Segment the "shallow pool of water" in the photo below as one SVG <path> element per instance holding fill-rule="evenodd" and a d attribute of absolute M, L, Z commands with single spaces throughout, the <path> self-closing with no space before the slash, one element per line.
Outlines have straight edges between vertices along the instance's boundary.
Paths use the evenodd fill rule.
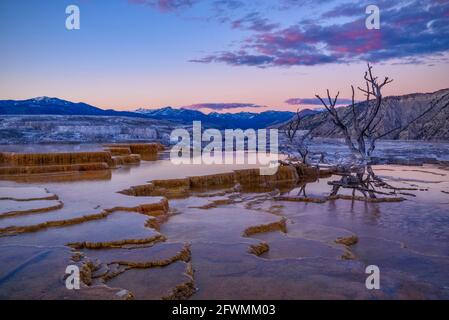
<path fill-rule="evenodd" d="M 185 297 L 192 299 L 296 299 L 319 298 L 354 299 L 449 299 L 449 170 L 430 165 L 421 167 L 377 166 L 374 171 L 392 184 L 420 189 L 409 192 L 405 201 L 390 203 L 372 203 L 360 201 L 330 200 L 320 204 L 277 200 L 275 195 L 292 196 L 305 191 L 308 197 L 325 198 L 330 192 L 329 182 L 339 177 L 330 177 L 284 190 L 261 193 L 233 190 L 206 197 L 202 192 L 183 199 L 169 199 L 171 216 L 156 230 L 146 225 L 150 216 L 117 208 L 132 208 L 160 201 L 161 197 L 135 197 L 117 193 L 132 186 L 144 184 L 148 181 L 227 172 L 250 166 L 208 165 L 173 165 L 167 160 L 157 160 L 112 170 L 112 174 L 105 179 L 27 182 L 0 181 L 0 188 L 16 188 L 18 196 L 23 188 L 33 187 L 42 198 L 44 189 L 57 196 L 64 206 L 59 209 L 0 218 L 0 228 L 41 225 L 47 222 L 78 218 L 116 208 L 113 214 L 101 219 L 63 226 L 42 228 L 36 231 L 0 237 L 0 298 L 69 299 L 117 298 L 116 292 L 126 288 L 138 299 L 156 299 L 168 296 L 175 286 L 193 286 L 193 293 Z M 90 259 L 95 266 L 94 274 L 106 274 L 105 280 L 98 276 L 89 287 L 85 286 L 77 292 L 65 289 L 64 278 L 66 266 L 78 262 L 71 259 L 79 254 L 82 262 Z M 162 234 L 166 240 L 116 248 L 82 250 L 70 248 L 67 243 L 119 242 L 123 240 L 150 238 Z M 377 265 L 381 273 L 381 290 L 368 290 L 365 286 L 367 265 Z M 284 221 L 286 229 L 250 234 L 245 233 L 249 228 L 268 225 Z M 334 242 L 338 237 L 358 236 L 358 243 L 349 247 Z M 250 252 L 250 246 L 267 243 L 270 249 L 258 257 Z M 42 202 L 55 200 L 26 200 L 26 207 L 42 206 Z M 178 249 L 189 246 L 189 258 L 177 254 Z M 16 200 L 0 200 L 0 208 L 4 209 Z M 146 267 L 129 267 L 133 263 L 149 262 Z M 163 265 L 158 268 L 148 266 L 155 262 Z M 342 258 L 348 251 L 350 260 Z"/>

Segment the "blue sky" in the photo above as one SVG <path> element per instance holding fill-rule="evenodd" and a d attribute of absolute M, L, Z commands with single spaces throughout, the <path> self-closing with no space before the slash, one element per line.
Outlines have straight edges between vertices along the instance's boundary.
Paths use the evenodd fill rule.
<path fill-rule="evenodd" d="M 171 105 L 177 107 L 210 103 L 224 105 L 223 110 L 230 111 L 228 104 L 237 104 L 252 111 L 265 110 L 254 105 L 287 110 L 298 108 L 285 101 L 306 101 L 327 88 L 342 91 L 342 97 L 348 97 L 350 84 L 360 84 L 366 62 L 374 63 L 376 72 L 396 79 L 386 93 L 393 94 L 438 90 L 449 86 L 449 65 L 448 61 L 449 39 L 449 0 L 354 1 L 292 0 L 267 1 L 213 0 L 71 0 L 0 0 L 0 48 L 2 55 L 0 62 L 0 99 L 22 99 L 45 95 L 86 102 L 106 108 L 130 109 Z M 377 4 L 381 11 L 381 29 L 370 32 L 364 27 L 365 9 L 368 3 Z M 81 12 L 81 29 L 69 31 L 65 29 L 65 8 L 72 3 L 78 5 Z"/>

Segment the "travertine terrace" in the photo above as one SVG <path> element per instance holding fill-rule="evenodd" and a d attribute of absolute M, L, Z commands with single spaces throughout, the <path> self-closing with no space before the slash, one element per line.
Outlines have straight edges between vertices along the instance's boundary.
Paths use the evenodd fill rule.
<path fill-rule="evenodd" d="M 142 157 L 146 159 L 156 159 L 158 151 L 163 151 L 164 147 L 159 143 L 145 144 L 126 144 L 108 145 L 104 147 L 104 151 L 80 152 L 39 153 L 26 153 L 0 152 L 0 179 L 18 179 L 22 177 L 26 179 L 34 176 L 47 174 L 101 171 L 105 171 L 125 165 L 139 164 Z"/>
<path fill-rule="evenodd" d="M 321 170 L 303 165 L 281 166 L 274 176 L 261 176 L 257 168 L 251 167 L 220 168 L 202 167 L 201 172 L 192 167 L 176 167 L 166 160 L 149 161 L 163 150 L 162 146 L 151 144 L 116 144 L 102 146 L 99 151 L 31 154 L 1 153 L 2 171 L 0 191 L 0 298 L 60 299 L 159 299 L 338 298 L 405 298 L 446 297 L 444 287 L 449 264 L 442 224 L 435 224 L 444 216 L 446 192 L 449 188 L 447 167 L 414 168 L 387 166 L 375 168 L 394 183 L 414 190 L 402 195 L 394 194 L 385 195 L 380 202 L 349 200 L 350 192 L 329 198 L 329 185 L 335 177 L 331 169 Z M 375 262 L 383 265 L 383 291 L 371 292 L 364 289 L 364 265 Z M 64 283 L 65 267 L 76 264 L 81 270 L 82 288 L 76 291 L 66 290 Z M 414 264 L 403 266 L 400 259 L 404 258 L 432 265 L 435 272 L 431 278 Z M 418 227 L 412 235 L 402 230 L 407 222 Z M 416 179 L 410 181 L 407 170 L 415 170 Z M 417 224 L 430 209 L 426 223 Z M 109 172 L 106 176 L 94 176 L 100 172 Z M 427 225 L 432 225 L 433 234 L 428 232 Z M 407 212 L 406 216 L 398 216 L 398 212 Z"/>

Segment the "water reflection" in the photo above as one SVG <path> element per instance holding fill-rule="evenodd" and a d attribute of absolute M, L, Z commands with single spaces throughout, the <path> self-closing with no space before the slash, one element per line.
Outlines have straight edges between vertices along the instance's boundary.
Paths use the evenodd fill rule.
<path fill-rule="evenodd" d="M 177 285 L 190 281 L 185 271 L 190 262 L 194 270 L 193 279 L 198 290 L 190 299 L 260 299 L 264 298 L 283 299 L 317 298 L 362 299 L 385 298 L 390 299 L 413 298 L 449 298 L 449 216 L 446 203 L 449 199 L 449 195 L 442 192 L 449 189 L 448 171 L 435 166 L 413 167 L 389 166 L 374 166 L 374 170 L 390 183 L 399 187 L 414 186 L 413 194 L 401 202 L 381 203 L 342 199 L 327 199 L 333 189 L 328 183 L 342 178 L 334 176 L 297 184 L 272 185 L 268 188 L 235 188 L 231 190 L 193 190 L 189 197 L 170 200 L 171 214 L 158 231 L 147 227 L 147 220 L 153 218 L 142 214 L 118 211 L 105 219 L 7 237 L 0 237 L 0 277 L 4 285 L 0 286 L 0 297 L 71 298 L 59 280 L 74 252 L 64 245 L 73 241 L 116 241 L 126 239 L 144 238 L 160 233 L 166 237 L 167 241 L 154 244 L 155 252 L 138 247 L 84 250 L 84 254 L 100 260 L 95 274 L 121 272 L 103 283 L 108 286 L 124 288 L 136 292 L 136 298 L 160 298 Z M 77 218 L 115 207 L 133 207 L 154 202 L 156 197 L 135 197 L 116 193 L 132 186 L 146 184 L 150 181 L 221 173 L 256 167 L 247 165 L 193 165 L 175 166 L 165 159 L 153 161 L 144 161 L 138 166 L 127 166 L 112 170 L 102 179 L 89 179 L 0 181 L 0 187 L 14 187 L 33 186 L 47 189 L 58 196 L 65 206 L 61 209 L 26 216 L 1 219 L 0 228 L 33 225 L 56 220 Z M 187 262 L 176 261 L 169 267 L 122 270 L 117 260 L 124 250 L 142 250 L 146 255 L 141 257 L 134 251 L 140 262 L 153 262 L 160 259 L 161 252 L 170 252 L 163 257 L 168 259 L 176 255 L 173 244 L 179 247 L 190 243 L 191 259 Z M 366 290 L 364 267 L 369 264 L 379 265 L 382 275 L 381 291 L 376 292 Z M 278 230 L 244 236 L 244 230 L 258 226 L 261 230 L 283 218 L 286 222 L 286 233 Z M 249 245 L 268 243 L 269 251 L 258 257 L 248 252 Z M 358 243 L 349 247 L 335 243 L 336 238 L 358 236 Z M 91 293 L 81 290 L 80 296 L 97 298 L 114 297 L 109 291 Z M 51 252 L 33 264 L 28 261 L 30 255 L 39 254 Z M 39 267 L 44 269 L 39 278 L 30 276 L 28 271 L 36 271 Z M 290 201 L 286 198 L 310 198 L 318 201 Z M 351 251 L 354 260 L 341 259 L 347 250 Z M 54 288 L 54 295 L 49 294 L 44 297 L 41 292 Z M 351 191 L 343 190 L 342 194 L 350 195 Z M 147 279 L 155 279 L 150 287 Z"/>

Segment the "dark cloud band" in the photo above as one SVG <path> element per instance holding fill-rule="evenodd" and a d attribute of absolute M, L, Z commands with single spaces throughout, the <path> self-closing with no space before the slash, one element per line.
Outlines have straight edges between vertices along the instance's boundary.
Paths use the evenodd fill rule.
<path fill-rule="evenodd" d="M 188 106 L 182 107 L 185 109 L 196 110 L 201 109 L 205 109 L 218 110 L 216 111 L 223 110 L 241 108 L 264 108 L 265 106 L 258 105 L 254 104 L 234 103 L 204 103 L 202 104 L 196 104 Z"/>

